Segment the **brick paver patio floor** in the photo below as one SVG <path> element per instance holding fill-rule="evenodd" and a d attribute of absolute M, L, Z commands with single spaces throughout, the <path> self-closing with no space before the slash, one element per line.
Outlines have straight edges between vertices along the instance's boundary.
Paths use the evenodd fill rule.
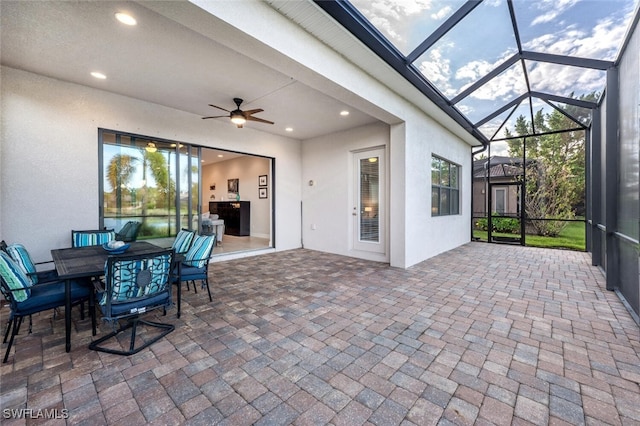
<path fill-rule="evenodd" d="M 65 354 L 63 314 L 54 318 L 51 312 L 34 316 L 33 334 L 28 335 L 25 323 L 7 364 L 0 366 L 2 424 L 31 424 L 34 420 L 10 419 L 10 409 L 56 410 L 69 415 L 68 424 L 257 425 L 449 425 L 640 424 L 640 330 L 615 293 L 606 291 L 604 278 L 586 253 L 471 243 L 404 270 L 377 263 L 301 249 L 211 264 L 213 304 L 203 291 L 184 291 L 182 317 L 177 319 L 174 310 L 159 320 L 176 324 L 176 331 L 137 355 L 126 357 L 88 351 L 91 324 L 74 309 L 73 351 Z M 1 309 L 3 332 L 9 308 Z M 65 424 L 59 418 L 47 424 Z M 101 325 L 100 334 L 109 330 Z"/>

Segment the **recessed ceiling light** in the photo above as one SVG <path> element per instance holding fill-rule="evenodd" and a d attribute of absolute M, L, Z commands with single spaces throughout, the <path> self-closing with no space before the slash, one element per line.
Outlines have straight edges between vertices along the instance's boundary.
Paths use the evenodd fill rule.
<path fill-rule="evenodd" d="M 293 132 L 293 128 L 289 127 L 288 127 L 284 129 L 286 130 L 285 131 L 289 132 Z"/>
<path fill-rule="evenodd" d="M 94 71 L 95 72 L 91 72 L 91 74 L 94 78 L 101 79 L 105 79 L 107 78 L 106 75 L 100 72 Z"/>
<path fill-rule="evenodd" d="M 345 110 L 344 110 L 340 112 L 340 115 L 343 116 L 347 116 L 349 115 L 349 111 Z"/>
<path fill-rule="evenodd" d="M 217 156 L 218 158 L 222 158 L 224 156 L 222 154 L 218 154 Z"/>
<path fill-rule="evenodd" d="M 126 25 L 133 26 L 137 24 L 137 22 L 135 18 L 130 15 L 126 13 L 120 12 L 116 12 L 115 15 L 116 19 L 120 22 Z"/>

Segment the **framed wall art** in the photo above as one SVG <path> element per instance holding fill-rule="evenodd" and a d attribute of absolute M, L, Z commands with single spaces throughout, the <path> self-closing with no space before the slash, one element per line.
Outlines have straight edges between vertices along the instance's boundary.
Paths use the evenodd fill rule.
<path fill-rule="evenodd" d="M 233 179 L 228 179 L 228 193 L 237 194 L 239 191 L 239 179 L 237 178 Z"/>

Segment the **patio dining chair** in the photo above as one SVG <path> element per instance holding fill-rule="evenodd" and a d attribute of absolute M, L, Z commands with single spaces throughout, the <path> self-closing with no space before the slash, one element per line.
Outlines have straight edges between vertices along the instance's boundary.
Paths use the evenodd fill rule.
<path fill-rule="evenodd" d="M 115 235 L 115 240 L 126 242 L 133 242 L 137 240 L 137 237 L 141 227 L 141 222 L 133 221 L 128 221 Z"/>
<path fill-rule="evenodd" d="M 33 262 L 33 261 L 29 253 L 23 245 L 16 243 L 8 245 L 3 241 L 2 242 L 5 246 L 4 251 L 9 255 L 28 278 L 32 285 L 36 285 L 52 281 L 59 281 L 57 271 L 54 269 L 50 269 L 38 271 L 36 265 L 43 265 L 53 263 L 53 261 L 39 262 Z M 80 304 L 81 319 L 84 319 L 84 300 L 81 300 L 74 304 Z M 29 333 L 32 333 L 32 319 L 29 315 Z M 56 311 L 54 311 L 54 316 L 55 318 Z"/>
<path fill-rule="evenodd" d="M 188 287 L 190 282 L 193 284 L 194 290 L 197 294 L 197 290 L 195 281 L 202 281 L 202 289 L 207 288 L 209 300 L 212 301 L 208 277 L 208 267 L 212 251 L 216 241 L 216 235 L 199 235 L 195 237 L 190 248 L 185 255 L 180 266 L 180 274 L 175 274 L 174 281 L 177 285 L 181 285 L 182 282 L 186 282 Z"/>
<path fill-rule="evenodd" d="M 112 229 L 105 229 L 101 230 L 71 230 L 72 247 L 82 247 L 100 245 L 115 240 L 115 231 Z"/>
<path fill-rule="evenodd" d="M 109 256 L 105 266 L 105 287 L 99 290 L 97 300 L 105 322 L 111 323 L 113 331 L 89 344 L 89 349 L 119 355 L 132 355 L 161 339 L 175 329 L 175 325 L 144 320 L 140 317 L 145 313 L 162 308 L 166 315 L 166 308 L 172 307 L 172 268 L 174 251 L 165 249 L 150 253 L 140 254 Z M 128 349 L 123 349 L 119 338 L 125 330 L 130 330 Z M 145 339 L 138 336 L 138 327 L 141 323 L 149 328 L 149 337 Z M 136 339 L 141 343 L 136 346 Z"/>
<path fill-rule="evenodd" d="M 9 320 L 4 338 L 5 344 L 10 331 L 11 335 L 4 357 L 3 363 L 7 362 L 15 337 L 19 332 L 24 317 L 37 313 L 64 306 L 66 301 L 65 281 L 49 281 L 33 285 L 27 276 L 13 259 L 6 253 L 0 250 L 0 291 L 9 302 L 10 306 Z M 71 281 L 71 303 L 88 299 L 90 308 L 93 308 L 92 288 L 88 282 Z M 91 309 L 92 326 L 95 333 L 95 310 Z"/>

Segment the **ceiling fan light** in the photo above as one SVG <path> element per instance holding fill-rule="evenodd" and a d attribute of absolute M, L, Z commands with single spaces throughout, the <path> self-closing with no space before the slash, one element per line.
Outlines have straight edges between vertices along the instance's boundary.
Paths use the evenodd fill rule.
<path fill-rule="evenodd" d="M 136 19 L 132 16 L 126 13 L 122 12 L 116 12 L 115 15 L 116 19 L 120 22 L 126 25 L 133 26 L 137 24 L 137 23 Z"/>
<path fill-rule="evenodd" d="M 246 120 L 244 116 L 240 113 L 236 113 L 232 112 L 230 116 L 232 122 L 237 125 L 242 125 L 246 123 Z"/>

